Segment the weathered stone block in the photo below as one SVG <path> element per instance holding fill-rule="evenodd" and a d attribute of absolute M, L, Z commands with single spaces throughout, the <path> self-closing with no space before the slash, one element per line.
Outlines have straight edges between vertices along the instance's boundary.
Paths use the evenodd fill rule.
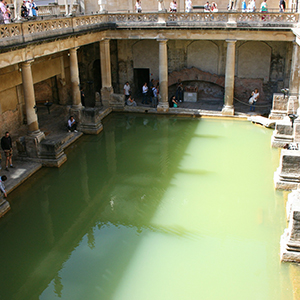
<path fill-rule="evenodd" d="M 287 117 L 288 107 L 288 97 L 283 94 L 275 93 L 273 95 L 273 103 L 271 113 L 269 116 L 270 119 L 283 119 L 286 115 Z"/>
<path fill-rule="evenodd" d="M 283 149 L 281 152 L 280 164 L 277 170 L 274 175 L 274 181 L 276 190 L 277 189 L 289 190 L 296 189 L 298 185 L 300 182 L 300 151 L 298 150 L 287 150 Z"/>
<path fill-rule="evenodd" d="M 271 139 L 271 143 L 272 147 L 279 148 L 281 148 L 285 146 L 285 145 L 294 141 L 293 132 L 293 128 L 291 127 L 291 123 L 288 117 L 284 119 L 276 122 L 275 130 L 274 131 Z"/>
<path fill-rule="evenodd" d="M 96 134 L 100 133 L 103 129 L 103 126 L 101 122 L 100 109 L 98 108 L 86 108 L 81 111 L 81 121 L 78 129 L 82 132 L 86 134 Z"/>
<path fill-rule="evenodd" d="M 116 94 L 114 93 L 110 95 L 109 104 L 110 107 L 117 109 L 123 109 L 125 105 L 125 95 L 121 94 Z"/>
<path fill-rule="evenodd" d="M 281 237 L 280 247 L 281 261 L 291 261 L 300 262 L 300 190 L 298 189 L 289 194 L 288 198 L 287 207 L 287 212 L 289 224 L 287 229 L 284 230 L 284 234 Z"/>
<path fill-rule="evenodd" d="M 101 89 L 101 95 L 102 105 L 107 107 L 108 106 L 110 105 L 110 95 L 113 94 L 113 88 L 111 87 L 105 87 Z"/>

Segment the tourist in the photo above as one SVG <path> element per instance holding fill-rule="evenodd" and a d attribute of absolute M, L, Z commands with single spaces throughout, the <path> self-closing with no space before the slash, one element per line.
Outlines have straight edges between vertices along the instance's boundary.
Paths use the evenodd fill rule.
<path fill-rule="evenodd" d="M 249 10 L 247 11 L 251 12 L 255 12 L 256 10 L 256 5 L 255 0 L 250 0 Z"/>
<path fill-rule="evenodd" d="M 38 9 L 38 8 L 35 2 L 33 1 L 35 0 L 32 0 L 32 13 L 33 17 L 37 17 L 38 15 L 38 11 L 37 13 Z"/>
<path fill-rule="evenodd" d="M 186 0 L 186 11 L 187 13 L 192 12 L 192 0 Z"/>
<path fill-rule="evenodd" d="M 142 11 L 141 1 L 139 0 L 137 0 L 135 5 L 135 9 L 136 13 L 141 13 Z"/>
<path fill-rule="evenodd" d="M 285 12 L 286 6 L 285 0 L 280 0 L 279 5 L 279 12 Z"/>
<path fill-rule="evenodd" d="M 12 163 L 13 150 L 12 147 L 12 140 L 9 134 L 9 132 L 6 132 L 4 136 L 2 137 L 1 142 L 1 147 L 4 152 L 6 159 L 6 161 L 5 166 L 6 164 L 5 170 L 8 171 L 9 171 L 8 166 L 9 164 L 11 168 L 15 168 L 14 167 Z"/>
<path fill-rule="evenodd" d="M 242 3 L 242 12 L 246 12 L 247 10 L 247 5 L 245 0 L 243 0 Z"/>
<path fill-rule="evenodd" d="M 74 131 L 75 133 L 78 132 L 77 129 L 77 124 L 73 116 L 69 116 L 71 117 L 69 118 L 67 128 L 68 128 L 68 132 Z"/>
<path fill-rule="evenodd" d="M 177 84 L 176 95 L 176 100 L 179 100 L 177 101 L 182 102 L 183 98 L 183 86 L 181 80 L 179 79 Z"/>
<path fill-rule="evenodd" d="M 148 104 L 147 99 L 148 91 L 148 87 L 146 82 L 145 82 L 142 88 L 142 93 L 143 97 L 142 104 Z"/>
<path fill-rule="evenodd" d="M 251 96 L 249 100 L 250 107 L 250 111 L 253 111 L 254 113 L 255 109 L 255 105 L 259 97 L 259 94 L 258 89 L 255 89 L 251 94 Z"/>
<path fill-rule="evenodd" d="M 28 17 L 32 18 L 31 17 L 33 16 L 32 11 L 32 4 L 30 0 L 27 0 L 25 4 L 26 7 L 28 12 Z"/>
<path fill-rule="evenodd" d="M 152 99 L 152 107 L 156 108 L 157 107 L 158 99 L 158 91 L 157 87 L 153 86 L 152 91 L 153 96 Z"/>
<path fill-rule="evenodd" d="M 7 180 L 7 176 L 3 175 L 0 177 L 0 189 L 4 195 L 5 198 L 7 198 L 7 195 L 5 187 L 3 183 L 3 182 Z"/>
<path fill-rule="evenodd" d="M 123 89 L 125 97 L 125 103 L 129 97 L 131 93 L 131 88 L 128 81 L 127 81 L 124 86 Z"/>
<path fill-rule="evenodd" d="M 172 107 L 177 108 L 178 106 L 178 101 L 177 103 L 176 98 L 174 95 L 170 98 L 169 102 L 169 106 Z"/>
<path fill-rule="evenodd" d="M 266 1 L 267 3 L 267 0 L 265 0 L 261 3 L 260 12 L 267 12 L 268 10 L 267 5 Z"/>
<path fill-rule="evenodd" d="M 6 8 L 5 4 L 4 4 L 3 0 L 0 0 L 0 24 L 3 24 L 5 20 Z"/>
<path fill-rule="evenodd" d="M 218 12 L 217 4 L 214 2 L 212 2 L 211 8 L 211 12 Z"/>
<path fill-rule="evenodd" d="M 83 86 L 80 90 L 81 98 L 81 102 L 82 106 L 86 107 L 85 106 L 85 95 L 83 90 Z"/>
<path fill-rule="evenodd" d="M 22 5 L 21 8 L 21 17 L 25 18 L 26 20 L 28 17 L 28 11 L 26 5 L 26 1 L 24 0 Z"/>
<path fill-rule="evenodd" d="M 209 3 L 209 2 L 208 0 L 204 6 L 204 12 L 210 12 L 211 7 Z"/>
<path fill-rule="evenodd" d="M 171 1 L 169 9 L 170 12 L 175 12 L 176 14 L 177 10 L 177 5 L 176 0 L 172 0 L 174 1 Z"/>
<path fill-rule="evenodd" d="M 127 100 L 127 105 L 130 106 L 135 106 L 133 107 L 137 106 L 137 104 L 134 99 L 133 97 L 132 99 L 130 95 Z"/>
<path fill-rule="evenodd" d="M 2 168 L 2 156 L 0 152 L 0 171 Z"/>

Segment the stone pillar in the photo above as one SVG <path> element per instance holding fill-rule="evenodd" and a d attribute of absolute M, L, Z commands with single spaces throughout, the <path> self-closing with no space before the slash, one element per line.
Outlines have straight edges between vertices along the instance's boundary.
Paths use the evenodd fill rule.
<path fill-rule="evenodd" d="M 235 65 L 235 46 L 236 40 L 226 40 L 227 44 L 226 68 L 225 73 L 225 87 L 224 106 L 221 113 L 224 115 L 234 115 L 233 99 L 234 97 L 234 87 Z"/>
<path fill-rule="evenodd" d="M 160 101 L 157 107 L 157 111 L 160 112 L 166 112 L 169 110 L 168 97 L 168 67 L 167 46 L 167 39 L 158 39 L 159 45 L 159 80 L 160 92 L 159 90 L 160 96 Z"/>
<path fill-rule="evenodd" d="M 78 110 L 82 108 L 80 90 L 79 84 L 80 86 L 79 77 L 78 65 L 77 52 L 77 48 L 72 48 L 69 50 L 70 58 L 70 68 L 72 96 L 72 108 L 74 109 L 78 109 Z"/>
<path fill-rule="evenodd" d="M 40 132 L 39 128 L 37 115 L 36 112 L 36 105 L 34 89 L 33 82 L 31 67 L 31 62 L 32 64 L 33 60 L 29 61 L 27 61 L 23 63 L 22 64 L 22 80 L 23 84 L 24 96 L 26 112 L 27 124 L 29 133 L 35 133 Z"/>
<path fill-rule="evenodd" d="M 299 92 L 299 84 L 300 58 L 300 54 L 299 45 L 295 42 L 294 41 L 293 46 L 292 61 L 291 66 L 291 70 L 289 86 L 289 95 L 292 96 L 298 96 Z"/>
<path fill-rule="evenodd" d="M 103 106 L 109 106 L 110 95 L 113 93 L 112 83 L 111 76 L 111 69 L 110 48 L 110 41 L 109 39 L 105 39 L 101 41 L 100 42 L 100 59 L 101 69 L 102 85 L 101 94 L 102 102 Z"/>

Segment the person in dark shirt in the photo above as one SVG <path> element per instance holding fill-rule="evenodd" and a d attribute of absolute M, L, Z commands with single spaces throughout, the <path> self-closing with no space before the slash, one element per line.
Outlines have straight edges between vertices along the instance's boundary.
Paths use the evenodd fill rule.
<path fill-rule="evenodd" d="M 4 136 L 2 137 L 1 142 L 1 147 L 4 152 L 6 159 L 6 166 L 5 170 L 8 171 L 9 171 L 8 166 L 9 163 L 11 168 L 13 168 L 14 167 L 12 163 L 12 158 L 13 154 L 12 143 L 11 136 L 10 138 L 9 132 L 6 132 Z"/>
<path fill-rule="evenodd" d="M 280 0 L 279 5 L 279 11 L 281 12 L 285 12 L 286 6 L 285 0 Z"/>

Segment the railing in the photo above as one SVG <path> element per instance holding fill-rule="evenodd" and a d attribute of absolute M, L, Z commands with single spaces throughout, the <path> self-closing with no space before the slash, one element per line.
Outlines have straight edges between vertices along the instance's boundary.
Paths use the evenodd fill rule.
<path fill-rule="evenodd" d="M 100 29 L 103 25 L 133 28 L 147 27 L 152 26 L 156 28 L 165 27 L 171 28 L 173 25 L 180 28 L 191 27 L 196 28 L 209 27 L 214 28 L 235 27 L 239 28 L 248 27 L 257 27 L 261 28 L 265 27 L 280 28 L 285 27 L 289 28 L 298 26 L 299 13 L 224 13 L 220 12 L 218 13 L 142 13 L 138 14 L 134 13 L 124 13 L 85 15 L 81 16 L 55 18 L 44 20 L 38 20 L 0 25 L 0 35 L 1 47 L 9 46 L 21 43 L 67 34 L 77 33 L 81 31 Z"/>

